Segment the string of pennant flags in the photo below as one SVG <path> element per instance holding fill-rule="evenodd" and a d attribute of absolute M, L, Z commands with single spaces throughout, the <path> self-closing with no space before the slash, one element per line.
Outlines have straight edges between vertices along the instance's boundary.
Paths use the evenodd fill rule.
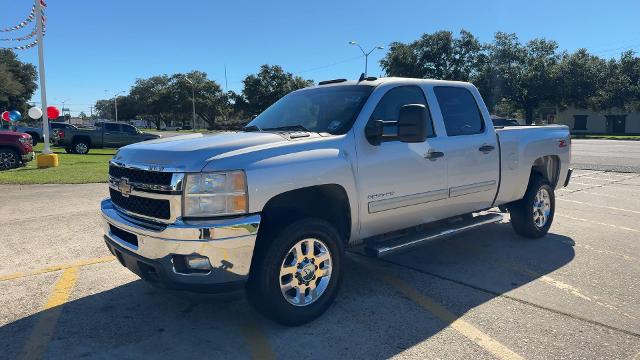
<path fill-rule="evenodd" d="M 16 25 L 8 28 L 0 29 L 0 32 L 9 32 L 19 30 L 25 27 L 31 23 L 35 19 L 36 15 L 36 7 L 37 6 L 33 5 L 29 14 L 26 19 L 22 21 Z M 29 33 L 25 35 L 16 37 L 0 38 L 0 41 L 5 42 L 16 42 L 23 41 L 31 39 L 37 35 L 37 30 L 35 26 L 34 29 Z M 16 50 L 24 50 L 29 49 L 37 45 L 37 39 L 28 44 L 15 46 L 6 47 L 0 46 L 0 48 Z M 40 15 L 42 17 L 43 37 L 46 29 L 46 18 L 45 14 L 44 9 L 47 5 L 44 0 L 39 0 L 42 8 L 42 11 Z"/>

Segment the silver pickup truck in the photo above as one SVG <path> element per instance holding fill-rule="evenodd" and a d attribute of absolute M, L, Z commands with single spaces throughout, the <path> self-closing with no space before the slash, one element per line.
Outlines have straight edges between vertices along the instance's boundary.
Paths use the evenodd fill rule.
<path fill-rule="evenodd" d="M 333 80 L 287 94 L 246 126 L 245 131 L 212 135 L 193 134 L 149 141 L 121 148 L 109 164 L 109 198 L 101 202 L 107 246 L 123 265 L 147 281 L 166 288 L 211 292 L 246 288 L 250 302 L 265 315 L 285 325 L 300 325 L 322 314 L 334 300 L 341 281 L 345 248 L 357 246 L 373 256 L 383 256 L 424 242 L 502 220 L 504 211 L 509 213 L 513 229 L 523 237 L 538 238 L 547 234 L 554 217 L 554 190 L 567 185 L 570 178 L 570 136 L 567 126 L 506 127 L 495 129 L 478 90 L 470 83 L 400 78 L 369 78 L 359 81 Z"/>

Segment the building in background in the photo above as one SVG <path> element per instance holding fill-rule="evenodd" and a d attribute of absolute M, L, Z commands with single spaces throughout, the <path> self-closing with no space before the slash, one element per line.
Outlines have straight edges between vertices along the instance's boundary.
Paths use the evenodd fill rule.
<path fill-rule="evenodd" d="M 626 134 L 640 134 L 640 112 L 636 111 L 627 111 L 623 109 L 615 109 L 604 111 L 595 111 L 590 109 L 568 108 L 557 112 L 554 118 L 556 124 L 563 124 L 568 126 L 572 133 L 621 135 Z"/>

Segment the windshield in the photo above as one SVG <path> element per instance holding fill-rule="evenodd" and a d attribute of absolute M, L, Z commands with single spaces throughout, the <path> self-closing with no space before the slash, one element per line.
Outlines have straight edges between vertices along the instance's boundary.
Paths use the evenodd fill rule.
<path fill-rule="evenodd" d="M 273 130 L 306 130 L 314 132 L 336 134 L 344 134 L 350 129 L 364 103 L 374 88 L 367 85 L 345 85 L 343 86 L 333 86 L 322 88 L 313 88 L 296 91 L 285 96 L 268 108 L 246 126 L 246 127 L 264 131 Z"/>

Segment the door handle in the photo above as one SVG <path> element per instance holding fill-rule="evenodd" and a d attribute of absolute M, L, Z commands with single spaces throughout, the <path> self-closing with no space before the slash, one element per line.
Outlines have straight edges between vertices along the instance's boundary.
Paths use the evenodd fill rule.
<path fill-rule="evenodd" d="M 429 150 L 425 155 L 424 157 L 432 161 L 435 161 L 437 158 L 444 157 L 445 154 L 442 152 L 437 151 Z"/>
<path fill-rule="evenodd" d="M 490 145 L 482 145 L 478 150 L 486 154 L 494 150 L 495 148 L 494 146 Z"/>

